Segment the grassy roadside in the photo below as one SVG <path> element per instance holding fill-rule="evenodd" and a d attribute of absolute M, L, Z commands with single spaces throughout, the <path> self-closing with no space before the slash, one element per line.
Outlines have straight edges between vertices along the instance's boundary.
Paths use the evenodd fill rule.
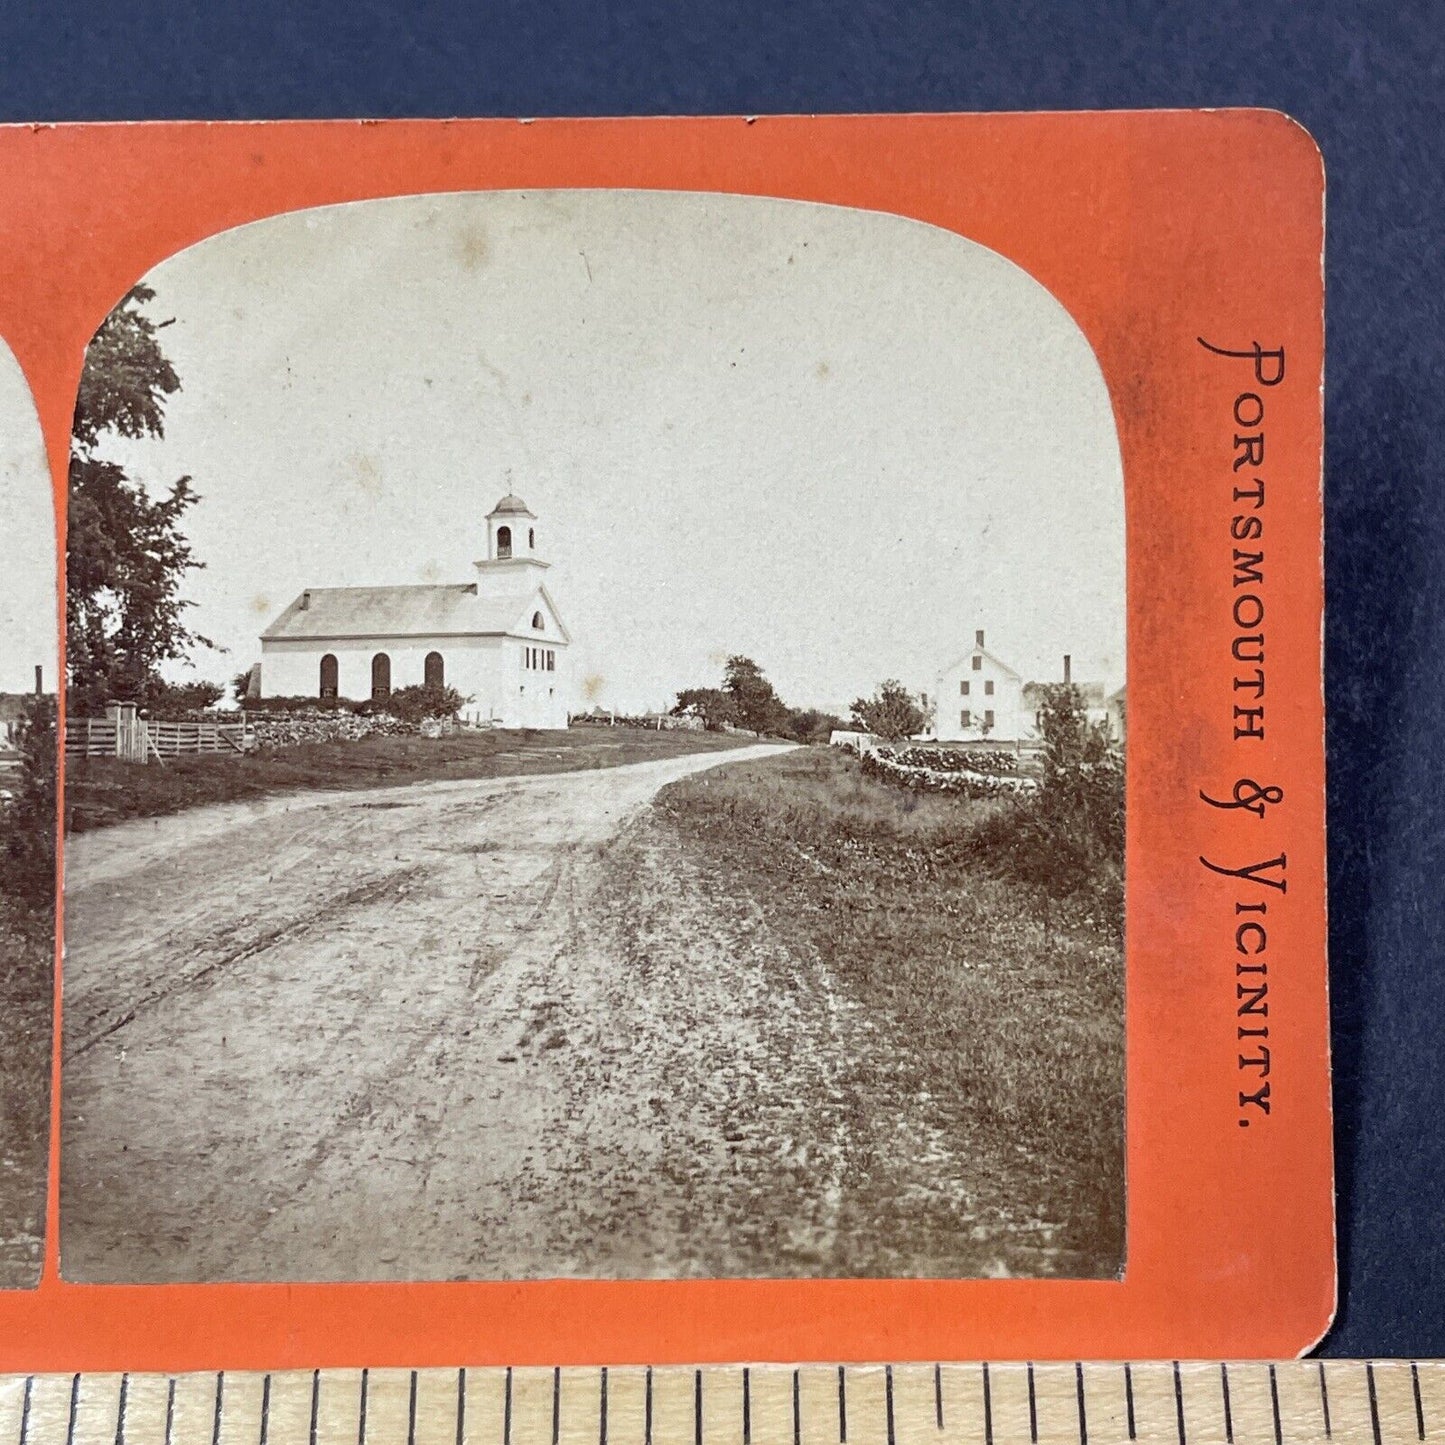
<path fill-rule="evenodd" d="M 1071 906 L 996 875 L 966 846 L 970 833 L 984 825 L 995 831 L 1008 804 L 904 793 L 861 773 L 856 759 L 816 747 L 757 762 L 741 762 L 671 784 L 657 796 L 657 813 L 753 896 L 776 931 L 824 959 L 840 987 L 865 1008 L 973 1154 L 1001 1200 L 1050 1220 L 1060 1241 L 1093 1277 L 1115 1275 L 1124 1259 L 1123 956 L 1117 920 L 1090 918 L 1084 905 Z"/>
<path fill-rule="evenodd" d="M 40 1273 L 48 1152 L 53 984 L 53 910 L 36 909 L 0 892 L 0 1287 L 34 1286 Z"/>
<path fill-rule="evenodd" d="M 461 732 L 434 740 L 412 735 L 308 744 L 250 754 L 200 755 L 168 759 L 165 764 L 131 764 L 112 759 L 77 759 L 67 762 L 65 788 L 66 832 L 77 833 L 135 818 L 166 815 L 204 804 L 251 800 L 282 793 L 327 789 L 363 789 L 426 781 L 500 777 L 601 768 L 750 745 L 756 740 L 746 736 L 678 730 L 659 731 L 621 726 L 613 728 L 577 728 L 564 732 L 505 730 Z"/>

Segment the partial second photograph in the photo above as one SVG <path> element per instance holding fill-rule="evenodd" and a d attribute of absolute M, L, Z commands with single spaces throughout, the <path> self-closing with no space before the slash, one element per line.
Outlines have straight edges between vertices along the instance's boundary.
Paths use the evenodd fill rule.
<path fill-rule="evenodd" d="M 1120 1278 L 1126 1264 L 1124 1044 L 1125 494 L 1112 404 L 1089 340 L 1042 283 L 966 237 L 898 216 L 753 196 L 594 190 L 412 196 L 286 214 L 215 236 L 162 262 L 121 296 L 89 346 L 75 411 L 68 501 L 60 1267 L 67 1281 L 109 1283 L 758 1278 Z M 55 713 L 43 629 L 4 680 L 23 755 Z M 44 810 L 30 778 L 6 807 Z"/>
<path fill-rule="evenodd" d="M 52 479 L 32 394 L 12 353 L 0 341 L 0 1289 L 35 1287 L 39 1283 L 44 1252 L 54 1030 L 57 802 L 57 701 L 59 634 L 56 522 Z"/>

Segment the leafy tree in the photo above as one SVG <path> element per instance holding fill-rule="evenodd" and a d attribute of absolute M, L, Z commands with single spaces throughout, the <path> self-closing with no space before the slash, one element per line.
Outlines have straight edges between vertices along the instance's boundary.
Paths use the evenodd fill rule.
<path fill-rule="evenodd" d="M 727 659 L 724 675 L 724 690 L 731 698 L 736 709 L 738 725 L 759 734 L 778 734 L 785 730 L 789 713 L 756 661 L 740 655 L 733 655 Z"/>
<path fill-rule="evenodd" d="M 740 726 L 736 703 L 732 695 L 722 688 L 689 688 L 679 692 L 672 713 L 676 716 L 691 716 L 701 718 L 708 730 L 718 731 L 728 726 Z"/>
<path fill-rule="evenodd" d="M 224 694 L 225 688 L 222 684 L 201 680 L 179 684 L 157 681 L 146 693 L 146 711 L 155 717 L 182 716 L 212 708 Z"/>
<path fill-rule="evenodd" d="M 845 727 L 843 720 L 832 714 L 816 709 L 789 709 L 787 722 L 784 731 L 785 735 L 801 743 L 829 743 L 833 730 Z"/>
<path fill-rule="evenodd" d="M 0 879 L 7 892 L 35 908 L 53 908 L 55 890 L 57 805 L 56 782 L 57 751 L 56 698 L 36 695 L 26 698 L 14 732 L 20 758 L 19 781 L 13 798 L 3 805 L 5 864 Z"/>
<path fill-rule="evenodd" d="M 154 498 L 102 454 L 105 438 L 163 437 L 166 399 L 181 389 L 179 378 L 161 348 L 157 333 L 170 322 L 155 322 L 145 313 L 154 291 L 137 284 L 105 319 L 87 350 L 73 421 L 69 484 L 67 580 L 67 660 L 71 708 L 77 716 L 95 711 L 111 697 L 148 704 L 160 687 L 160 665 L 184 657 L 192 645 L 211 645 L 186 626 L 180 587 L 187 573 L 200 566 L 180 528 L 181 519 L 197 499 L 188 476 L 175 481 L 166 495 Z"/>
<path fill-rule="evenodd" d="M 888 679 L 878 686 L 871 697 L 856 699 L 851 705 L 852 716 L 864 730 L 889 742 L 896 742 L 922 732 L 928 720 L 917 699 L 897 679 Z"/>

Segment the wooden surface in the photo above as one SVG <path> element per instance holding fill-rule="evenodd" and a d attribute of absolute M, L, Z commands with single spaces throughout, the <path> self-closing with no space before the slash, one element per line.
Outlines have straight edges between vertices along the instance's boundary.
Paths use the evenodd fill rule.
<path fill-rule="evenodd" d="M 1445 1440 L 1445 1362 L 1290 1361 L 1229 1363 L 1207 1362 L 747 1366 L 314 1371 L 263 1373 L 7 1376 L 0 1379 L 0 1445 L 406 1445 L 666 1445 L 898 1445 L 902 1442 L 977 1442 L 981 1445 L 1129 1442 L 1289 1445 L 1293 1442 L 1361 1442 L 1366 1445 Z"/>

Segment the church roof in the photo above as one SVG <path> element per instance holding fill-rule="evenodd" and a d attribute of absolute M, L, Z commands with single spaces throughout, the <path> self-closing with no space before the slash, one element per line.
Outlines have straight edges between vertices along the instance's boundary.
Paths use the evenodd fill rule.
<path fill-rule="evenodd" d="M 517 495 L 509 493 L 496 504 L 489 516 L 504 515 L 520 515 L 535 518 L 535 514 L 531 513 L 525 502 Z"/>
<path fill-rule="evenodd" d="M 514 631 L 525 623 L 537 589 L 496 597 L 480 597 L 474 584 L 328 588 L 312 588 L 298 596 L 261 636 L 263 640 L 293 640 L 357 637 L 390 637 L 432 635 L 499 635 Z"/>

